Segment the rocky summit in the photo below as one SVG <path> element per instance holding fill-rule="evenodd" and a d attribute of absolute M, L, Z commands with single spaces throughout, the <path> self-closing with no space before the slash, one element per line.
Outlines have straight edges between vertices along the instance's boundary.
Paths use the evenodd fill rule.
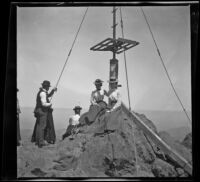
<path fill-rule="evenodd" d="M 79 128 L 79 132 L 73 136 L 68 137 L 63 140 L 59 140 L 53 145 L 48 145 L 42 148 L 38 148 L 35 144 L 28 141 L 23 143 L 23 145 L 17 148 L 18 177 L 40 177 L 44 178 L 75 177 L 154 177 L 187 177 L 188 175 L 184 170 L 169 160 L 168 156 L 156 146 L 153 142 L 135 123 L 135 122 L 126 115 L 120 107 L 119 109 L 110 113 L 96 109 L 82 115 L 80 119 L 81 126 Z M 177 144 L 170 138 L 170 142 L 167 143 L 182 156 L 181 152 L 184 151 L 184 157 L 191 161 L 191 152 L 181 144 Z M 143 114 L 135 113 L 147 125 L 157 134 L 159 135 L 155 125 Z M 168 139 L 163 133 L 162 136 L 163 140 Z M 180 149 L 178 152 L 174 146 Z"/>

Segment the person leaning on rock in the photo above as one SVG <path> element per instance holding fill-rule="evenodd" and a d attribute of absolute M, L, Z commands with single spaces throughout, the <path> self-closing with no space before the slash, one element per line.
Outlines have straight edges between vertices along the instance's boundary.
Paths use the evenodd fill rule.
<path fill-rule="evenodd" d="M 121 106 L 121 95 L 118 88 L 118 80 L 116 79 L 111 79 L 108 81 L 110 84 L 110 88 L 108 92 L 106 91 L 105 90 L 105 95 L 107 96 L 109 101 L 108 105 L 108 109 L 109 108 L 111 109 L 107 112 L 111 112 L 115 110 L 119 107 Z"/>
<path fill-rule="evenodd" d="M 63 140 L 67 137 L 74 134 L 78 132 L 77 129 L 77 128 L 79 125 L 80 113 L 82 108 L 79 106 L 75 106 L 73 110 L 74 110 L 75 114 L 76 115 L 71 116 L 69 119 L 69 124 L 67 129 L 65 133 L 62 137 Z"/>
<path fill-rule="evenodd" d="M 48 93 L 50 86 L 51 88 L 50 83 L 48 80 L 44 80 L 46 81 L 43 81 L 42 86 L 39 91 L 36 98 L 36 106 L 34 112 L 36 118 L 36 122 L 32 138 L 32 142 L 36 142 L 36 145 L 41 148 L 41 147 L 46 145 L 45 143 L 45 139 L 46 135 L 55 135 L 55 131 L 53 127 L 53 131 L 54 130 L 52 134 L 46 133 L 46 129 L 49 124 L 51 121 L 51 126 L 53 125 L 53 121 L 52 118 L 50 122 L 49 117 L 50 118 L 49 116 L 52 116 L 52 104 L 49 99 L 54 93 L 56 90 L 57 92 L 57 88 L 53 88 L 51 92 L 49 93 Z M 56 141 L 52 141 L 53 144 Z M 49 141 L 50 143 L 52 142 L 50 141 Z M 54 137 L 55 139 L 55 136 Z"/>

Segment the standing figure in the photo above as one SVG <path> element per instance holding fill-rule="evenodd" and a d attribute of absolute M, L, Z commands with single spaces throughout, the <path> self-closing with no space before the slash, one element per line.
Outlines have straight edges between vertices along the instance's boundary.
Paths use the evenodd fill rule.
<path fill-rule="evenodd" d="M 63 140 L 67 137 L 71 135 L 76 134 L 78 131 L 77 127 L 79 126 L 80 113 L 82 108 L 79 106 L 75 106 L 77 107 L 73 107 L 75 108 L 73 109 L 75 113 L 75 115 L 71 116 L 69 120 L 69 124 L 65 133 L 62 137 Z"/>
<path fill-rule="evenodd" d="M 47 141 L 49 143 L 55 143 L 56 138 L 53 120 L 52 111 L 53 113 L 52 104 L 49 99 L 54 93 L 56 90 L 57 92 L 57 88 L 53 88 L 51 92 L 49 94 L 48 92 L 50 87 L 50 82 L 46 80 L 44 82 L 43 80 L 42 87 L 39 91 L 36 98 L 36 106 L 34 112 L 36 119 L 36 121 L 32 137 L 32 142 L 36 142 L 36 145 L 41 148 L 41 147 L 46 145 L 45 141 Z"/>
<path fill-rule="evenodd" d="M 108 81 L 110 84 L 110 88 L 108 92 L 105 91 L 105 95 L 108 96 L 108 107 L 110 108 L 109 112 L 111 112 L 115 110 L 120 106 L 121 106 L 121 95 L 118 89 L 118 80 L 116 79 L 111 79 Z"/>
<path fill-rule="evenodd" d="M 20 146 L 21 145 L 21 141 L 20 128 L 20 124 L 19 121 L 20 123 L 19 119 L 19 115 L 21 112 L 19 104 L 19 101 L 17 97 L 17 146 Z M 17 93 L 19 91 L 18 87 L 17 89 Z"/>

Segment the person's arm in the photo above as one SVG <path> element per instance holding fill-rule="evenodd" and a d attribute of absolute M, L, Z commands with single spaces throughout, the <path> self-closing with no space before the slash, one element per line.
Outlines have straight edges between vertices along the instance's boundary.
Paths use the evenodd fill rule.
<path fill-rule="evenodd" d="M 46 107 L 50 107 L 52 104 L 51 103 L 47 103 L 46 97 L 46 93 L 45 92 L 41 92 L 40 95 L 42 106 Z"/>
<path fill-rule="evenodd" d="M 90 101 L 91 105 L 96 105 L 97 104 L 95 99 L 94 96 L 94 92 L 92 92 L 91 95 Z"/>
<path fill-rule="evenodd" d="M 109 97 L 109 95 L 107 91 L 105 89 L 104 91 L 104 95 L 108 97 Z"/>
<path fill-rule="evenodd" d="M 117 99 L 116 97 L 117 101 L 116 103 L 110 111 L 112 111 L 116 109 L 117 107 L 121 106 L 121 95 L 119 91 L 117 93 Z"/>
<path fill-rule="evenodd" d="M 72 125 L 72 118 L 70 117 L 69 121 L 69 125 Z"/>
<path fill-rule="evenodd" d="M 53 88 L 49 94 L 48 93 L 48 97 L 50 97 L 55 93 L 53 92 L 57 91 L 57 88 Z"/>

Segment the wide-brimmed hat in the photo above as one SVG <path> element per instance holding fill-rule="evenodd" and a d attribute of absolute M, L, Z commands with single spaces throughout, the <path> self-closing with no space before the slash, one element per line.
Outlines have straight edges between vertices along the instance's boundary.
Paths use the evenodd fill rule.
<path fill-rule="evenodd" d="M 103 81 L 99 79 L 96 79 L 94 83 L 95 85 L 102 84 Z"/>
<path fill-rule="evenodd" d="M 79 106 L 76 106 L 72 109 L 75 110 L 80 110 L 83 109 Z"/>
<path fill-rule="evenodd" d="M 118 79 L 111 79 L 107 81 L 109 82 L 107 83 L 118 83 Z"/>
<path fill-rule="evenodd" d="M 42 84 L 42 86 L 46 86 L 51 87 L 50 82 L 51 81 L 45 80 L 44 80 Z"/>

